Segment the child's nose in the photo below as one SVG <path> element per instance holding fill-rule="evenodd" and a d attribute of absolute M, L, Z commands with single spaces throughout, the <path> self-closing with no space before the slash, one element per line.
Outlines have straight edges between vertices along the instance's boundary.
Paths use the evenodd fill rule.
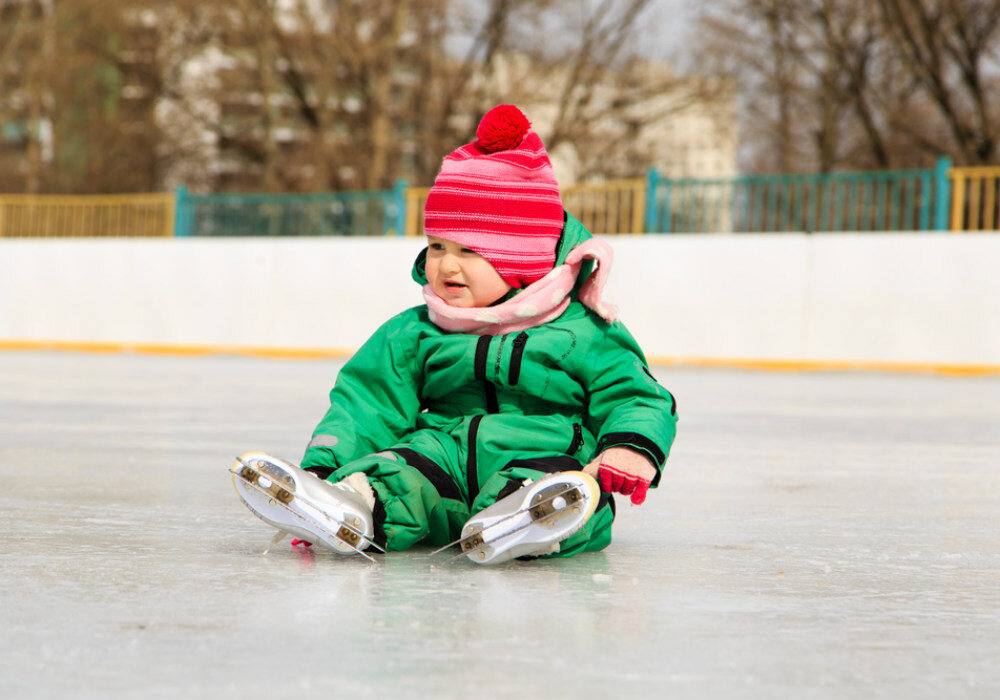
<path fill-rule="evenodd" d="M 447 252 L 443 257 L 440 264 L 441 270 L 450 273 L 458 272 L 460 268 L 457 256 Z"/>

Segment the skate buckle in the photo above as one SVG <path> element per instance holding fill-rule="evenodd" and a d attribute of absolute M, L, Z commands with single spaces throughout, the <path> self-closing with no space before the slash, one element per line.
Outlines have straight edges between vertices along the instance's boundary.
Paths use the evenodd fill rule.
<path fill-rule="evenodd" d="M 579 508 L 576 504 L 583 499 L 583 495 L 577 487 L 569 490 L 564 490 L 564 484 L 557 484 L 540 491 L 533 497 L 529 509 L 530 518 L 535 521 L 542 521 L 561 511 L 568 510 L 572 507 Z"/>
<path fill-rule="evenodd" d="M 348 544 L 353 548 L 357 549 L 361 538 L 358 533 L 344 525 L 341 525 L 336 534 L 336 537 L 342 541 Z"/>
<path fill-rule="evenodd" d="M 256 486 L 273 498 L 288 506 L 293 499 L 293 493 L 279 485 L 268 476 L 263 475 L 258 471 L 245 463 L 243 463 L 239 469 L 235 471 L 235 474 L 252 485 Z"/>
<path fill-rule="evenodd" d="M 461 546 L 463 553 L 465 553 L 485 547 L 486 544 L 481 531 L 476 531 L 465 538 L 461 540 Z"/>

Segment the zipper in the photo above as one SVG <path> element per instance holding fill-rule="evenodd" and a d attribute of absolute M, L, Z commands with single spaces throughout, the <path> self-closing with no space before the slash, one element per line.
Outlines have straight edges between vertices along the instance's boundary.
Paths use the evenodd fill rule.
<path fill-rule="evenodd" d="M 509 367 L 508 384 L 512 386 L 518 383 L 524 350 L 526 344 L 528 339 L 528 334 L 522 331 L 514 338 Z"/>
<path fill-rule="evenodd" d="M 578 423 L 573 423 L 573 429 L 574 433 L 573 438 L 568 449 L 567 448 L 566 454 L 572 456 L 580 447 L 583 441 L 582 426 Z"/>
<path fill-rule="evenodd" d="M 499 412 L 499 406 L 495 387 L 493 383 L 486 379 L 486 370 L 490 343 L 493 337 L 482 335 L 477 342 L 474 361 L 474 377 L 483 383 L 487 412 L 493 414 Z"/>
<path fill-rule="evenodd" d="M 468 453 L 466 475 L 468 495 L 468 500 L 470 504 L 472 503 L 478 493 L 479 488 L 478 477 L 477 451 L 476 447 L 477 443 L 477 437 L 480 423 L 483 419 L 483 415 L 477 415 L 470 421 L 467 440 L 468 449 Z"/>
<path fill-rule="evenodd" d="M 488 356 L 489 346 L 492 337 L 487 335 L 483 335 L 478 338 L 475 352 L 474 365 L 474 375 L 476 379 L 485 381 L 486 375 L 486 368 Z"/>

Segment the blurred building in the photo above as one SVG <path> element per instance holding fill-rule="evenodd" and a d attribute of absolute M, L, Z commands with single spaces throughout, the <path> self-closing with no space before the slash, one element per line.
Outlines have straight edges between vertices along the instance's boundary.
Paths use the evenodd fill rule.
<path fill-rule="evenodd" d="M 371 26 L 362 21 L 350 28 L 336 25 L 318 2 L 310 7 L 310 18 L 302 17 L 302 5 L 276 0 L 273 14 L 250 15 L 247 11 L 219 10 L 208 41 L 187 55 L 174 72 L 169 96 L 159 102 L 156 118 L 177 152 L 163 176 L 168 187 L 182 183 L 198 191 L 306 191 L 389 187 L 394 179 L 413 177 L 408 136 L 414 132 L 405 104 L 418 99 L 419 86 L 406 67 L 419 48 L 415 34 L 404 30 L 393 38 L 384 73 L 373 76 L 379 65 L 347 65 L 351 50 L 370 40 Z M 384 176 L 372 178 L 365 155 L 377 152 L 391 165 Z M 372 126 L 373 101 L 387 126 L 382 131 Z"/>
<path fill-rule="evenodd" d="M 606 70 L 589 86 L 569 85 L 569 69 L 559 66 L 539 70 L 525 55 L 507 53 L 496 61 L 494 95 L 497 100 L 516 96 L 546 144 L 551 142 L 550 155 L 560 183 L 565 185 L 585 181 L 642 176 L 648 168 L 655 168 L 665 177 L 721 178 L 737 175 L 737 95 L 735 83 L 727 78 L 678 76 L 667 62 L 635 61 L 615 70 Z M 586 104 L 572 122 L 559 124 L 564 103 L 576 97 Z M 563 139 L 551 140 L 557 130 L 567 131 Z"/>

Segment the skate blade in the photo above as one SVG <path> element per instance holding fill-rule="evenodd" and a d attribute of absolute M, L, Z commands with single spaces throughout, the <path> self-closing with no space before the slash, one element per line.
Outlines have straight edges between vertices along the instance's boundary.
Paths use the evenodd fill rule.
<path fill-rule="evenodd" d="M 242 457 L 236 457 L 237 462 L 241 465 L 239 469 L 235 467 L 229 471 L 233 474 L 240 477 L 250 485 L 271 496 L 278 502 L 287 507 L 295 496 L 295 484 L 287 475 L 280 472 L 274 473 L 266 469 L 266 463 L 263 471 L 245 461 Z M 367 542 L 369 546 L 384 554 L 385 550 L 366 536 L 364 532 L 345 522 L 335 518 L 329 518 L 340 526 L 340 530 L 336 534 L 336 538 L 357 549 L 361 541 Z M 298 496 L 299 500 L 320 512 L 325 512 L 303 496 Z M 301 518 L 301 515 L 292 510 L 293 513 Z M 280 486 L 275 480 L 280 481 Z"/>
<path fill-rule="evenodd" d="M 261 556 L 266 556 L 270 552 L 272 548 L 286 538 L 290 534 L 284 531 L 279 530 L 272 539 L 271 541 L 262 553 Z"/>
<path fill-rule="evenodd" d="M 547 515 L 518 527 L 488 541 L 481 536 L 482 530 L 476 532 L 466 538 L 467 542 L 462 543 L 463 550 L 443 561 L 442 564 L 447 564 L 458 559 L 479 553 L 484 555 L 480 558 L 485 558 L 484 550 L 508 537 L 531 527 L 556 519 L 572 507 L 556 509 Z"/>
<path fill-rule="evenodd" d="M 539 500 L 532 499 L 532 503 L 466 536 L 460 538 L 430 553 L 427 557 L 432 557 L 456 545 L 461 547 L 462 551 L 441 563 L 446 563 L 486 548 L 492 544 L 529 527 L 555 519 L 571 508 L 579 508 L 577 504 L 585 498 L 577 485 L 573 485 Z M 530 513 L 532 520 L 528 523 L 486 542 L 483 533 L 487 530 L 524 514 Z M 561 497 L 566 505 L 558 508 L 553 505 Z"/>
<path fill-rule="evenodd" d="M 275 497 L 272 489 L 273 483 L 268 486 L 259 483 L 261 475 L 269 482 L 270 478 L 249 465 L 242 458 L 237 457 L 238 462 L 242 465 L 240 469 L 235 468 L 228 470 L 234 477 L 238 476 L 249 486 L 259 492 L 272 498 L 272 505 L 278 505 L 284 508 L 297 518 L 321 530 L 326 536 L 341 541 L 356 553 L 371 561 L 376 561 L 359 547 L 362 542 L 382 553 L 386 553 L 384 549 L 372 541 L 361 531 L 351 525 L 336 518 L 327 517 L 339 526 L 338 532 L 334 533 L 317 522 L 309 520 L 288 505 L 294 498 L 293 493 L 286 499 L 282 497 Z M 276 537 L 267 548 L 265 555 L 287 533 L 279 530 L 282 534 L 281 538 Z M 299 496 L 299 500 L 317 510 L 323 512 L 308 500 Z M 293 490 L 295 485 L 284 482 L 285 486 L 290 486 Z M 286 493 L 288 489 L 278 489 Z M 249 470 L 250 474 L 244 476 Z"/>

